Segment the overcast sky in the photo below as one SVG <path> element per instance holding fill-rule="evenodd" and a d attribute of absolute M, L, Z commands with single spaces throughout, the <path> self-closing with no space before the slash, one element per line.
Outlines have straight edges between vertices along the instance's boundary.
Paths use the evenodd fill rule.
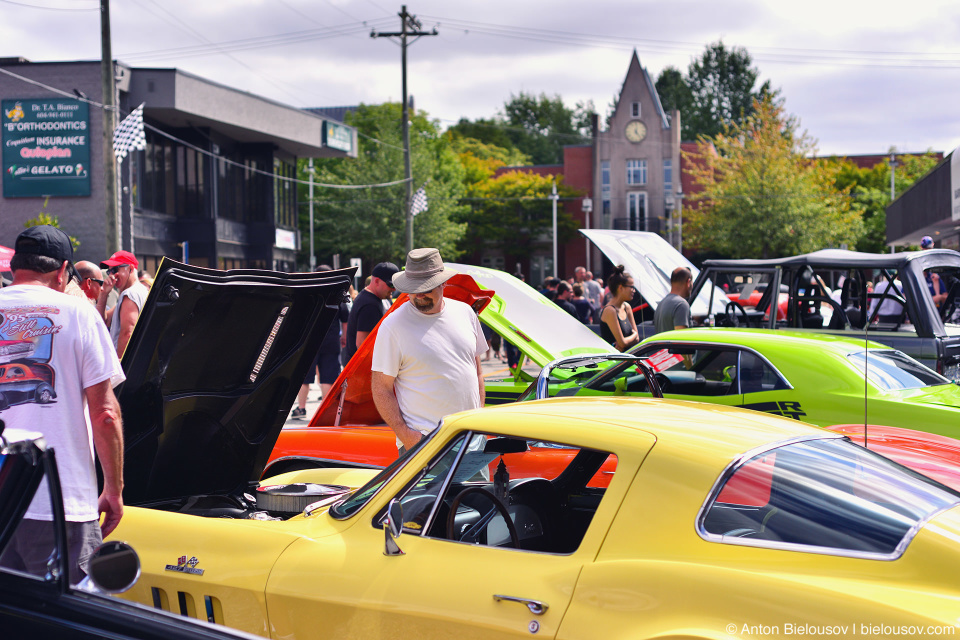
<path fill-rule="evenodd" d="M 780 88 L 787 109 L 818 142 L 820 154 L 886 153 L 892 145 L 901 151 L 950 151 L 960 144 L 960 6 L 956 0 L 917 0 L 907 3 L 884 0 L 808 0 L 802 3 L 777 0 L 594 0 L 590 2 L 559 0 L 409 0 L 408 10 L 420 18 L 426 31 L 436 26 L 440 35 L 422 38 L 408 49 L 408 84 L 417 106 L 447 127 L 461 118 L 491 117 L 517 92 L 559 94 L 571 108 L 578 101 L 592 100 L 602 115 L 621 85 L 634 47 L 654 80 L 667 65 L 684 70 L 708 45 L 722 38 L 727 45 L 747 47 L 763 79 Z M 214 81 L 300 107 L 377 103 L 401 98 L 400 47 L 388 38 L 371 39 L 370 30 L 399 31 L 398 4 L 375 0 L 116 0 L 111 5 L 113 57 L 133 66 L 177 67 Z M 100 58 L 99 0 L 0 0 L 0 57 L 22 56 L 32 61 L 87 60 Z"/>

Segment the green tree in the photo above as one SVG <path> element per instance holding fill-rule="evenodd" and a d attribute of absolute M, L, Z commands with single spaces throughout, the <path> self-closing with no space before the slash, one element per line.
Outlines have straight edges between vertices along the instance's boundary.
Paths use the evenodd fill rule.
<path fill-rule="evenodd" d="M 349 189 L 315 188 L 315 252 L 321 257 L 339 253 L 343 258 L 360 257 L 367 266 L 387 259 L 402 265 L 406 252 L 404 184 L 383 188 Z M 465 231 L 465 225 L 452 220 L 465 208 L 458 203 L 463 194 L 464 169 L 452 147 L 450 137 L 440 134 L 438 123 L 429 119 L 423 111 L 412 114 L 410 131 L 413 186 L 414 191 L 425 185 L 429 208 L 414 218 L 414 245 L 438 248 L 446 260 L 459 256 L 458 243 Z M 347 117 L 347 123 L 357 128 L 360 134 L 357 158 L 319 160 L 315 166 L 315 181 L 330 184 L 381 184 L 403 179 L 403 157 L 400 122 L 401 106 L 398 102 L 379 105 L 363 105 Z M 307 208 L 305 204 L 301 209 L 301 228 L 309 228 Z M 308 197 L 306 185 L 299 185 L 299 201 L 305 203 Z M 306 161 L 300 161 L 299 171 L 301 179 L 306 179 Z"/>
<path fill-rule="evenodd" d="M 669 115 L 675 108 L 681 112 L 681 126 L 683 129 L 683 122 L 691 112 L 693 104 L 693 95 L 682 73 L 674 67 L 668 66 L 662 70 L 656 81 L 655 86 L 664 110 Z"/>
<path fill-rule="evenodd" d="M 24 228 L 28 229 L 35 226 L 47 225 L 60 229 L 59 218 L 42 211 L 34 218 L 29 219 L 24 222 Z M 75 252 L 79 248 L 80 242 L 76 237 L 67 235 Z M 49 197 L 44 200 L 43 208 L 45 209 L 49 200 Z"/>
<path fill-rule="evenodd" d="M 763 83 L 757 91 L 753 90 L 759 76 L 759 70 L 752 66 L 752 59 L 747 50 L 740 47 L 727 48 L 721 41 L 707 46 L 703 54 L 689 65 L 685 81 L 689 89 L 691 101 L 686 111 L 682 111 L 682 138 L 692 140 L 700 136 L 713 137 L 723 132 L 726 125 L 741 122 L 753 113 L 754 102 L 769 96 L 776 101 L 780 90 L 772 90 L 769 80 Z"/>
<path fill-rule="evenodd" d="M 770 258 L 799 254 L 842 244 L 855 246 L 863 231 L 860 212 L 852 208 L 847 192 L 836 188 L 837 166 L 809 160 L 816 143 L 804 132 L 799 132 L 796 119 L 786 116 L 782 107 L 770 95 L 753 103 L 750 115 L 740 124 L 731 124 L 711 140 L 701 138 L 697 151 L 688 158 L 695 183 L 703 189 L 691 198 L 697 205 L 697 210 L 688 212 L 686 230 L 698 248 L 733 258 Z"/>
<path fill-rule="evenodd" d="M 837 161 L 836 185 L 838 189 L 847 191 L 850 195 L 852 208 L 860 212 L 864 222 L 864 235 L 857 244 L 857 250 L 878 253 L 887 251 L 886 236 L 885 209 L 890 203 L 890 164 L 885 161 L 868 168 L 860 168 L 852 161 Z M 938 162 L 937 156 L 931 151 L 921 155 L 897 155 L 898 166 L 894 174 L 895 192 L 900 194 L 933 168 Z M 895 149 L 891 149 L 890 153 L 895 153 Z"/>
<path fill-rule="evenodd" d="M 561 164 L 563 159 L 563 149 L 565 145 L 584 143 L 590 134 L 590 119 L 595 110 L 591 101 L 578 103 L 573 109 L 567 108 L 559 94 L 552 97 L 543 94 L 537 96 L 523 92 L 518 95 L 512 95 L 500 113 L 492 119 L 480 119 L 474 122 L 463 119 L 450 130 L 455 136 L 471 138 L 506 149 L 515 149 L 530 157 L 534 164 Z"/>
<path fill-rule="evenodd" d="M 468 231 L 461 241 L 462 250 L 472 250 L 479 246 L 502 251 L 512 259 L 529 258 L 537 248 L 549 245 L 552 241 L 552 204 L 549 197 L 555 179 L 561 201 L 558 205 L 558 242 L 567 242 L 575 237 L 578 225 L 562 204 L 563 199 L 576 197 L 583 194 L 563 183 L 563 177 L 518 171 L 508 171 L 495 178 L 487 178 L 468 186 L 465 201 L 470 206 L 457 218 L 467 225 Z"/>

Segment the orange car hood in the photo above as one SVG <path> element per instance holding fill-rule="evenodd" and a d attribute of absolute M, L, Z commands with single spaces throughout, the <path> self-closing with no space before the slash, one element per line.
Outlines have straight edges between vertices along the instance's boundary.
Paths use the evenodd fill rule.
<path fill-rule="evenodd" d="M 371 387 L 371 370 L 373 349 L 380 324 L 379 322 L 344 368 L 311 420 L 309 426 L 336 426 L 341 424 L 362 425 L 371 425 L 384 423 L 373 402 Z M 456 274 L 448 280 L 444 289 L 444 297 L 469 304 L 478 314 L 485 308 L 495 294 L 493 290 L 480 288 L 472 277 L 464 274 Z M 401 294 L 385 314 L 384 319 L 409 300 L 408 294 Z"/>

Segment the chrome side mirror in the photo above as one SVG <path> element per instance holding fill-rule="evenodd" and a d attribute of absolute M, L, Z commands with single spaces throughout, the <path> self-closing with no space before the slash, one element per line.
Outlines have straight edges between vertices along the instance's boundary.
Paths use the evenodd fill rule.
<path fill-rule="evenodd" d="M 117 541 L 110 541 L 101 545 L 94 551 L 89 562 L 87 575 L 81 582 L 78 588 L 94 593 L 111 594 L 121 593 L 132 587 L 140 577 L 141 571 L 140 561 L 137 553 L 129 544 Z"/>
<path fill-rule="evenodd" d="M 384 555 L 391 556 L 404 555 L 404 553 L 399 547 L 396 540 L 401 534 L 403 525 L 402 512 L 402 506 L 399 500 L 393 498 L 388 504 L 386 516 L 383 523 L 385 534 L 385 546 Z"/>

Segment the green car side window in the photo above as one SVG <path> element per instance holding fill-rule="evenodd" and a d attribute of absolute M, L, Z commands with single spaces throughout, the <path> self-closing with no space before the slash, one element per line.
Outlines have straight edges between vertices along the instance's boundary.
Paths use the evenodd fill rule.
<path fill-rule="evenodd" d="M 790 387 L 778 372 L 762 359 L 755 354 L 747 351 L 742 351 L 740 355 L 740 389 L 743 394 L 765 391 L 772 391 L 789 389 Z"/>

